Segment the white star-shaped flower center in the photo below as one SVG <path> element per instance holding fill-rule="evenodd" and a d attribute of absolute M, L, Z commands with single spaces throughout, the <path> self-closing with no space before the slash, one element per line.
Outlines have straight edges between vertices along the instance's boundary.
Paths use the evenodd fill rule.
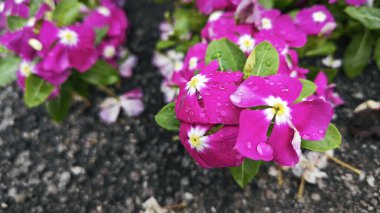
<path fill-rule="evenodd" d="M 205 76 L 200 74 L 196 74 L 198 75 L 193 76 L 191 80 L 186 84 L 186 90 L 188 90 L 188 94 L 191 95 L 195 94 L 196 91 L 200 91 L 204 88 L 206 87 L 206 81 L 207 83 L 209 79 Z"/>
<path fill-rule="evenodd" d="M 106 17 L 109 17 L 111 14 L 110 10 L 106 7 L 100 6 L 102 7 L 98 7 L 97 10 L 100 14 Z"/>
<path fill-rule="evenodd" d="M 108 58 L 113 58 L 115 56 L 116 52 L 116 51 L 115 47 L 111 45 L 107 45 L 107 47 L 106 45 L 103 51 L 103 55 L 104 57 L 110 59 Z"/>
<path fill-rule="evenodd" d="M 312 15 L 314 21 L 317 22 L 321 23 L 325 21 L 327 19 L 327 15 L 322 11 L 317 11 L 319 12 L 314 12 Z"/>
<path fill-rule="evenodd" d="M 25 1 L 23 0 L 15 0 L 15 2 L 14 0 L 15 4 L 21 4 Z"/>
<path fill-rule="evenodd" d="M 272 22 L 271 20 L 267 18 L 263 18 L 261 22 L 262 26 L 262 28 L 267 30 L 272 29 Z"/>
<path fill-rule="evenodd" d="M 291 110 L 290 109 L 287 102 L 278 97 L 271 96 L 264 100 L 267 105 L 271 107 L 272 108 L 265 109 L 264 112 L 268 120 L 272 120 L 274 116 L 276 116 L 275 120 L 276 124 L 281 124 L 286 123 L 289 121 L 290 121 L 291 116 L 290 115 Z"/>
<path fill-rule="evenodd" d="M 246 53 L 249 53 L 254 49 L 255 45 L 255 40 L 249 35 L 243 35 L 242 37 L 241 35 L 238 41 L 239 46 L 242 51 Z"/>
<path fill-rule="evenodd" d="M 25 61 L 23 61 L 20 65 L 20 72 L 22 76 L 27 77 L 34 72 L 34 65 L 32 63 Z"/>
<path fill-rule="evenodd" d="M 191 147 L 191 148 L 196 149 L 199 153 L 207 148 L 208 148 L 208 143 L 207 145 L 208 139 L 208 137 L 203 135 L 205 135 L 208 129 L 203 129 L 199 127 L 191 127 L 187 134 L 189 139 L 189 143 Z"/>
<path fill-rule="evenodd" d="M 64 29 L 59 31 L 58 36 L 60 39 L 60 43 L 67 46 L 73 46 L 77 45 L 79 39 L 78 38 L 78 34 L 75 32 L 71 30 L 67 29 Z"/>

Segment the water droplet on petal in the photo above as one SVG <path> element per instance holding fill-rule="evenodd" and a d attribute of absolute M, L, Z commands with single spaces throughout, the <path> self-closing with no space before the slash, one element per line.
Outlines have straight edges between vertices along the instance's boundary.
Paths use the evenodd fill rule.
<path fill-rule="evenodd" d="M 205 117 L 205 113 L 200 113 L 200 117 L 203 118 Z"/>
<path fill-rule="evenodd" d="M 324 134 L 324 131 L 323 130 L 319 130 L 318 133 L 320 134 Z"/>
<path fill-rule="evenodd" d="M 235 94 L 232 94 L 230 97 L 231 101 L 236 104 L 239 104 L 241 101 L 241 97 Z"/>
<path fill-rule="evenodd" d="M 308 140 L 311 138 L 310 135 L 306 134 L 305 133 L 302 137 L 303 139 Z"/>
<path fill-rule="evenodd" d="M 267 156 L 272 156 L 273 154 L 273 148 L 269 144 L 262 142 L 257 145 L 257 152 L 262 156 L 269 157 Z"/>
<path fill-rule="evenodd" d="M 252 143 L 251 142 L 247 142 L 246 147 L 248 148 L 246 149 L 251 149 L 252 147 Z"/>
<path fill-rule="evenodd" d="M 275 83 L 273 82 L 269 82 L 269 85 L 273 86 Z"/>
<path fill-rule="evenodd" d="M 219 101 L 216 105 L 219 107 L 222 106 L 222 105 Z"/>
<path fill-rule="evenodd" d="M 252 91 L 256 91 L 258 88 L 258 86 L 256 85 L 251 88 Z"/>
<path fill-rule="evenodd" d="M 223 110 L 219 113 L 223 116 L 226 116 L 227 115 L 226 111 Z"/>
<path fill-rule="evenodd" d="M 282 88 L 284 89 L 280 90 L 283 92 L 288 92 L 289 90 L 290 89 L 286 86 Z"/>

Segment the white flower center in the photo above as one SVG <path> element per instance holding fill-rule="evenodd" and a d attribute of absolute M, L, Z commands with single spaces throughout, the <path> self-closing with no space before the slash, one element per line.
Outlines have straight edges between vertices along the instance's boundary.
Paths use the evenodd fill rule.
<path fill-rule="evenodd" d="M 290 109 L 287 102 L 278 97 L 270 96 L 270 97 L 264 100 L 268 106 L 273 107 L 271 108 L 265 109 L 264 112 L 268 120 L 272 120 L 274 116 L 276 116 L 275 120 L 276 124 L 280 124 L 287 123 L 289 120 L 290 122 Z"/>
<path fill-rule="evenodd" d="M 212 13 L 209 17 L 208 21 L 211 22 L 218 20 L 223 14 L 223 11 L 216 11 Z"/>
<path fill-rule="evenodd" d="M 106 17 L 109 17 L 111 14 L 110 10 L 107 8 L 102 6 L 102 7 L 97 8 L 97 11 L 102 15 Z"/>
<path fill-rule="evenodd" d="M 24 0 L 15 0 L 15 2 L 14 0 L 15 4 L 20 4 L 24 2 Z"/>
<path fill-rule="evenodd" d="M 267 18 L 263 18 L 261 22 L 262 26 L 262 28 L 267 30 L 272 29 L 272 24 L 271 20 Z"/>
<path fill-rule="evenodd" d="M 32 63 L 25 61 L 23 61 L 20 65 L 20 72 L 22 76 L 27 77 L 32 73 L 34 72 L 34 65 Z"/>
<path fill-rule="evenodd" d="M 244 35 L 240 37 L 238 41 L 239 46 L 242 51 L 246 53 L 249 53 L 254 49 L 255 45 L 255 40 L 249 35 Z"/>
<path fill-rule="evenodd" d="M 27 26 L 31 27 L 35 25 L 36 18 L 32 17 L 33 18 L 28 19 L 28 22 L 27 20 L 26 26 Z"/>
<path fill-rule="evenodd" d="M 327 15 L 322 11 L 317 11 L 319 12 L 314 12 L 312 15 L 314 21 L 317 22 L 323 22 L 327 19 Z"/>
<path fill-rule="evenodd" d="M 199 91 L 207 86 L 206 85 L 205 83 L 208 82 L 209 79 L 205 76 L 200 74 L 196 74 L 198 75 L 193 76 L 191 80 L 186 84 L 186 90 L 188 90 L 188 94 L 191 95 L 195 94 L 196 91 Z"/>
<path fill-rule="evenodd" d="M 182 70 L 183 66 L 183 62 L 181 61 L 174 61 L 174 71 L 178 71 Z"/>
<path fill-rule="evenodd" d="M 111 45 L 107 45 L 104 49 L 103 52 L 103 56 L 106 58 L 113 58 L 115 56 L 116 52 L 116 51 L 115 47 Z"/>
<path fill-rule="evenodd" d="M 37 51 L 41 51 L 43 47 L 42 43 L 40 41 L 36 39 L 33 38 L 28 40 L 28 44 L 35 50 Z"/>
<path fill-rule="evenodd" d="M 198 64 L 198 58 L 196 57 L 191 57 L 189 61 L 189 69 L 192 70 L 196 68 Z"/>
<path fill-rule="evenodd" d="M 64 29 L 59 31 L 58 36 L 60 38 L 60 42 L 64 45 L 69 46 L 73 46 L 77 45 L 78 41 L 78 37 L 77 33 L 71 30 L 67 29 Z"/>
<path fill-rule="evenodd" d="M 203 129 L 199 127 L 191 127 L 191 128 L 188 132 L 189 143 L 192 148 L 198 150 L 196 151 L 200 152 L 206 149 L 208 146 L 207 141 L 208 143 L 208 137 L 203 135 L 205 135 L 208 129 Z"/>

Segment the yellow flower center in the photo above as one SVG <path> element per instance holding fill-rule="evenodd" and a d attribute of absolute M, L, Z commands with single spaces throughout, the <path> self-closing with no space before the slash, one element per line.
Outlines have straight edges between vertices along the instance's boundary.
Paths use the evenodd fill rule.
<path fill-rule="evenodd" d="M 191 135 L 189 139 L 190 142 L 193 147 L 197 147 L 196 148 L 201 146 L 202 145 L 201 138 L 200 136 L 196 135 Z"/>
<path fill-rule="evenodd" d="M 285 112 L 285 107 L 284 105 L 280 103 L 276 103 L 273 107 L 273 110 L 275 110 L 275 112 L 278 116 L 282 116 Z"/>

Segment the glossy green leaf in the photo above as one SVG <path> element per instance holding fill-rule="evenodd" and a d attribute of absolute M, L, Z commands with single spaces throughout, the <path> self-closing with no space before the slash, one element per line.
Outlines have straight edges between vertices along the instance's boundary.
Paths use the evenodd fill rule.
<path fill-rule="evenodd" d="M 173 18 L 175 21 L 174 26 L 174 30 L 176 34 L 180 37 L 185 36 L 189 33 L 194 32 L 199 32 L 205 24 L 207 20 L 205 16 L 204 16 L 197 10 L 193 8 L 178 8 L 174 11 Z"/>
<path fill-rule="evenodd" d="M 176 103 L 172 102 L 163 107 L 155 116 L 155 120 L 157 124 L 161 126 L 163 128 L 169 131 L 178 132 L 180 124 L 176 116 L 175 111 L 175 104 Z"/>
<path fill-rule="evenodd" d="M 7 17 L 7 21 L 8 27 L 12 30 L 10 31 L 14 31 L 23 27 L 24 27 L 27 22 L 27 19 L 22 18 L 17 16 L 9 16 Z"/>
<path fill-rule="evenodd" d="M 366 28 L 373 30 L 377 30 L 380 29 L 380 8 L 376 8 L 372 7 L 363 6 L 361 7 L 348 7 L 344 10 L 349 16 L 363 24 Z"/>
<path fill-rule="evenodd" d="M 72 94 L 73 88 L 71 82 L 66 82 L 65 84 L 61 86 L 60 92 L 59 96 L 52 100 L 47 101 L 46 105 L 46 109 L 49 115 L 54 121 L 59 122 L 63 121 L 67 115 L 71 106 L 72 100 Z"/>
<path fill-rule="evenodd" d="M 223 71 L 240 71 L 243 69 L 246 59 L 245 55 L 240 49 L 240 48 L 233 43 L 227 39 L 223 38 L 224 39 L 216 40 L 212 41 L 209 45 L 207 49 L 205 62 L 208 64 L 213 60 L 218 60 L 220 68 Z"/>
<path fill-rule="evenodd" d="M 237 182 L 239 186 L 243 188 L 248 184 L 251 182 L 254 177 L 258 172 L 262 162 L 260 161 L 256 161 L 246 158 L 243 162 L 239 167 L 232 167 L 231 166 L 230 171 L 235 181 Z"/>
<path fill-rule="evenodd" d="M 53 12 L 53 20 L 56 21 L 57 25 L 60 26 L 66 26 L 71 24 L 75 22 L 78 17 L 80 13 L 80 5 L 78 1 L 79 0 L 61 0 Z"/>
<path fill-rule="evenodd" d="M 371 54 L 373 47 L 374 43 L 374 39 L 370 31 L 366 30 L 365 32 L 355 35 L 348 46 L 345 52 L 343 60 L 343 67 L 345 72 L 348 77 L 353 78 L 361 74 L 369 62 L 371 58 Z"/>
<path fill-rule="evenodd" d="M 326 134 L 323 140 L 319 141 L 302 140 L 301 145 L 302 148 L 314 151 L 323 152 L 331 150 L 339 147 L 341 143 L 341 135 L 338 130 L 331 122 L 326 132 Z"/>
<path fill-rule="evenodd" d="M 257 45 L 250 55 L 249 56 L 246 62 L 243 70 L 244 72 L 244 77 L 247 78 L 250 76 L 266 76 L 275 74 L 278 72 L 279 62 L 279 55 L 277 51 L 272 45 L 272 44 L 266 41 L 264 41 Z"/>
<path fill-rule="evenodd" d="M 273 8 L 274 4 L 274 0 L 259 0 L 259 3 L 264 7 L 267 9 L 269 9 Z"/>
<path fill-rule="evenodd" d="M 8 57 L 6 58 L 1 58 L 0 61 L 0 87 L 6 86 L 7 85 L 11 83 L 15 80 L 17 79 L 17 78 L 16 74 L 19 66 L 20 60 L 19 58 L 15 57 Z"/>
<path fill-rule="evenodd" d="M 302 85 L 302 90 L 300 96 L 298 98 L 295 102 L 300 102 L 305 98 L 309 97 L 311 95 L 316 91 L 317 87 L 314 83 L 308 80 L 302 79 L 298 79 L 301 81 Z"/>
<path fill-rule="evenodd" d="M 177 42 L 173 40 L 159 40 L 161 41 L 157 42 L 156 47 L 159 50 L 163 50 L 171 47 L 177 44 Z"/>
<path fill-rule="evenodd" d="M 376 63 L 379 70 L 380 70 L 380 36 L 377 40 L 375 48 L 374 57 Z"/>
<path fill-rule="evenodd" d="M 84 73 L 80 75 L 82 79 L 89 83 L 100 86 L 110 85 L 115 83 L 119 81 L 119 76 L 118 72 L 113 66 L 106 62 L 102 60 L 99 60 L 89 70 Z"/>
<path fill-rule="evenodd" d="M 25 104 L 29 107 L 34 107 L 39 105 L 43 103 L 50 95 L 54 89 L 54 86 L 41 78 L 33 74 L 32 74 L 27 77 L 26 81 L 24 99 Z"/>
<path fill-rule="evenodd" d="M 332 42 L 322 42 L 318 44 L 317 44 L 315 48 L 313 49 L 308 50 L 305 54 L 305 56 L 312 57 L 320 56 L 324 56 L 333 54 L 336 50 L 336 47 L 334 43 Z"/>

